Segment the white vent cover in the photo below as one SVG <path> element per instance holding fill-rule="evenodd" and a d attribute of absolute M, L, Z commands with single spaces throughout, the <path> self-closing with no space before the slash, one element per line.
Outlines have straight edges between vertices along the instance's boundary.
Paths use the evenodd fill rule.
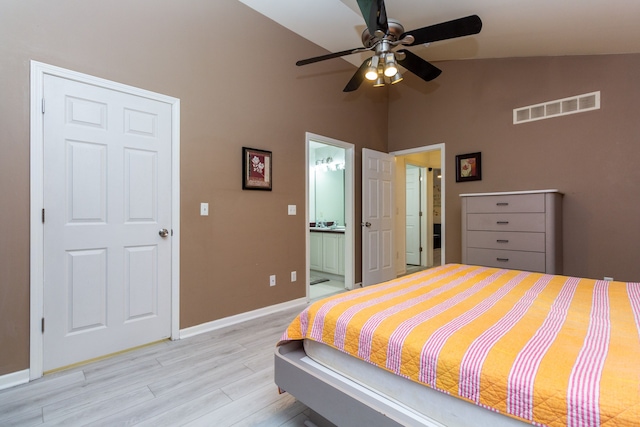
<path fill-rule="evenodd" d="M 518 108 L 513 110 L 513 123 L 517 124 L 582 112 L 593 110 L 600 109 L 600 91 L 594 92 L 567 98 L 551 101 L 544 103 Z"/>

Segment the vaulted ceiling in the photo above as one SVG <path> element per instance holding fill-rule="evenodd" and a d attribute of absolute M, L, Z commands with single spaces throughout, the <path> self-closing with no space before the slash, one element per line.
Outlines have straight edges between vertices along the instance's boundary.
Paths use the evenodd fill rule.
<path fill-rule="evenodd" d="M 412 47 L 411 51 L 429 61 L 457 59 L 605 54 L 640 52 L 640 0 L 457 0 L 453 1 L 433 0 L 385 0 L 388 18 L 400 21 L 407 31 L 470 15 L 477 14 L 483 21 L 482 32 L 477 35 Z M 294 32 L 331 52 L 354 48 L 362 46 L 360 37 L 365 25 L 355 0 L 238 0 Z M 358 66 L 368 54 L 358 54 L 343 58 Z M 310 52 L 309 56 L 315 56 L 323 52 Z"/>

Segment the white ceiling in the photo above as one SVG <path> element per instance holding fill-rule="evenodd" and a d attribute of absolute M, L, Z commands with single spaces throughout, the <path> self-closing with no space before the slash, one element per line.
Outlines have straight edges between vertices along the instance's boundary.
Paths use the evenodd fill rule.
<path fill-rule="evenodd" d="M 385 4 L 388 18 L 400 21 L 407 31 L 470 15 L 477 14 L 484 22 L 480 34 L 457 39 L 435 42 L 428 46 L 411 47 L 412 52 L 429 61 L 456 59 L 632 53 L 640 52 L 640 0 L 412 0 L 386 0 Z M 331 52 L 344 50 L 362 46 L 360 37 L 365 25 L 355 0 L 238 0 L 294 32 Z M 368 54 L 345 56 L 349 62 L 359 65 Z M 324 52 L 310 52 L 308 56 L 316 56 Z"/>

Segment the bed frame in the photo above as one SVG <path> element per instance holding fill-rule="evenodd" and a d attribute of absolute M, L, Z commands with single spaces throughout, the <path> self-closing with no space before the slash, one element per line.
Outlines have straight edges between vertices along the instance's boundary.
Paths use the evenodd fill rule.
<path fill-rule="evenodd" d="M 293 341 L 275 348 L 275 382 L 282 391 L 288 392 L 311 409 L 335 425 L 343 427 L 350 426 L 384 427 L 391 426 L 465 427 L 472 425 L 478 427 L 521 427 L 530 424 L 508 417 L 446 394 L 422 386 L 407 379 L 399 378 L 407 382 L 407 387 L 417 387 L 418 392 L 428 396 L 429 403 L 424 412 L 434 411 L 439 421 L 424 413 L 419 413 L 382 393 L 375 392 L 370 389 L 323 366 L 309 358 L 305 352 L 301 341 Z"/>

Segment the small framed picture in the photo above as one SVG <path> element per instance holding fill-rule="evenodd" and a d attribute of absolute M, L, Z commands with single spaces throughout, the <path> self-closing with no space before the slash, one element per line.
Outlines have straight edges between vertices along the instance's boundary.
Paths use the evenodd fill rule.
<path fill-rule="evenodd" d="M 242 188 L 248 190 L 261 190 L 272 191 L 272 152 L 258 149 L 243 147 L 243 152 L 242 156 L 243 160 L 243 179 Z"/>
<path fill-rule="evenodd" d="M 480 180 L 482 176 L 481 161 L 481 153 L 479 152 L 466 154 L 456 156 L 456 182 L 460 182 Z"/>

